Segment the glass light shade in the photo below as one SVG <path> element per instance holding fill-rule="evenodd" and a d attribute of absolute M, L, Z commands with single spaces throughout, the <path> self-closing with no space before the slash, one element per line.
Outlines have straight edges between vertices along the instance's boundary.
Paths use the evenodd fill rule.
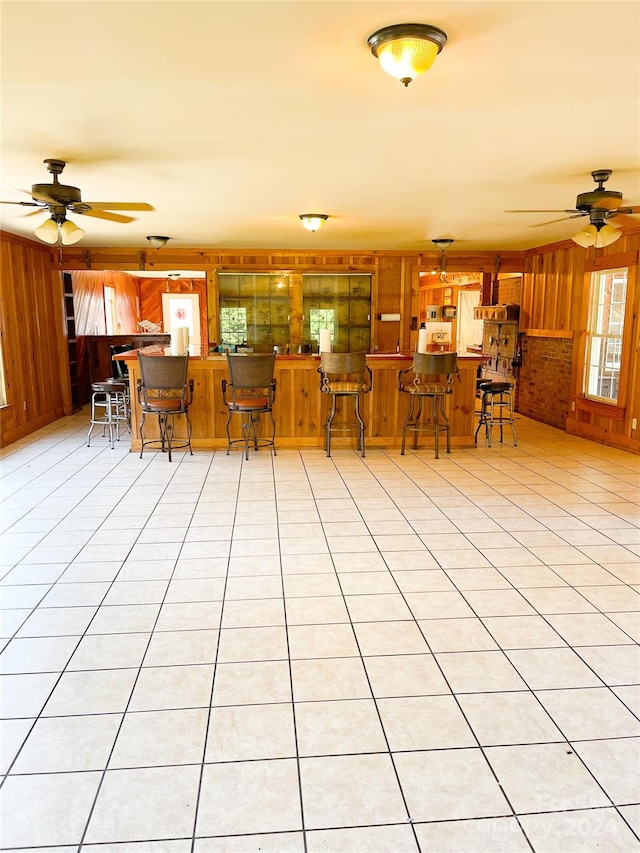
<path fill-rule="evenodd" d="M 58 223 L 53 219 L 49 218 L 34 231 L 35 236 L 44 242 L 53 245 L 57 243 L 58 239 Z"/>
<path fill-rule="evenodd" d="M 317 231 L 328 218 L 328 215 L 318 214 L 304 214 L 299 217 L 304 227 L 313 232 Z"/>
<path fill-rule="evenodd" d="M 606 224 L 600 228 L 595 239 L 595 247 L 598 248 L 604 247 L 610 245 L 621 237 L 623 233 L 610 224 Z"/>
<path fill-rule="evenodd" d="M 590 224 L 572 237 L 572 240 L 582 247 L 587 248 L 594 245 L 596 241 L 597 232 L 596 225 Z"/>
<path fill-rule="evenodd" d="M 61 241 L 63 245 L 72 245 L 76 243 L 84 237 L 85 231 L 77 226 L 69 220 L 65 220 L 60 226 Z"/>
<path fill-rule="evenodd" d="M 439 51 L 438 45 L 433 42 L 418 38 L 410 38 L 406 37 L 387 42 L 378 48 L 378 58 L 384 71 L 390 75 L 403 82 L 405 86 L 419 75 L 427 71 L 432 65 Z"/>

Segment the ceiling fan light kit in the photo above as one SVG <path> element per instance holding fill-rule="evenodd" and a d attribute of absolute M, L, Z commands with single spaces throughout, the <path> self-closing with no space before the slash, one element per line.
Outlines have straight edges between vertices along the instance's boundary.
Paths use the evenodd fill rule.
<path fill-rule="evenodd" d="M 600 221 L 591 223 L 571 238 L 573 241 L 584 248 L 588 248 L 592 246 L 596 248 L 602 248 L 612 244 L 622 236 L 622 232 L 611 225 Z"/>
<path fill-rule="evenodd" d="M 442 50 L 447 41 L 447 34 L 437 27 L 426 24 L 407 23 L 388 26 L 374 32 L 368 37 L 367 42 L 373 54 L 379 61 L 384 71 L 402 82 L 405 87 L 416 77 L 425 72 L 433 65 L 436 57 Z"/>
<path fill-rule="evenodd" d="M 159 249 L 164 247 L 171 238 L 167 236 L 154 235 L 146 236 L 146 240 L 150 243 L 152 247 Z"/>
<path fill-rule="evenodd" d="M 85 231 L 77 226 L 73 222 L 58 214 L 54 215 L 43 223 L 34 231 L 34 235 L 44 242 L 54 246 L 59 242 L 63 245 L 72 245 L 78 242 L 84 237 Z"/>
<path fill-rule="evenodd" d="M 305 228 L 312 232 L 317 231 L 328 218 L 329 215 L 312 213 L 299 215 L 300 220 Z"/>

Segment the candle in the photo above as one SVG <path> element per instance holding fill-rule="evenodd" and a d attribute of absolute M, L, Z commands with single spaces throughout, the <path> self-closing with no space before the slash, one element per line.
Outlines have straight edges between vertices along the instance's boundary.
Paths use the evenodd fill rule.
<path fill-rule="evenodd" d="M 331 329 L 320 329 L 319 346 L 319 352 L 332 352 L 331 341 Z"/>
<path fill-rule="evenodd" d="M 171 338 L 170 349 L 171 355 L 184 355 L 187 350 L 189 341 L 189 330 L 187 326 L 175 326 L 171 328 Z"/>
<path fill-rule="evenodd" d="M 427 353 L 427 331 L 425 327 L 420 327 L 419 332 L 417 350 L 418 353 Z"/>

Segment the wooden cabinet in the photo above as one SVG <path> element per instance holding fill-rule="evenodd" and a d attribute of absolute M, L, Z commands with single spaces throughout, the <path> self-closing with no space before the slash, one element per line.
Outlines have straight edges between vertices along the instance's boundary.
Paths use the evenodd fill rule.
<path fill-rule="evenodd" d="M 64 311 L 68 352 L 72 411 L 76 411 L 80 409 L 83 402 L 81 390 L 80 361 L 79 345 L 76 332 L 75 310 L 72 277 L 71 273 L 63 272 L 63 281 Z"/>
<path fill-rule="evenodd" d="M 88 336 L 84 338 L 87 357 L 87 371 L 89 388 L 92 382 L 103 381 L 112 376 L 114 368 L 110 347 L 115 346 L 126 346 L 130 349 L 136 349 L 156 344 L 168 346 L 170 342 L 170 334 L 141 333 L 137 334 L 104 335 Z"/>

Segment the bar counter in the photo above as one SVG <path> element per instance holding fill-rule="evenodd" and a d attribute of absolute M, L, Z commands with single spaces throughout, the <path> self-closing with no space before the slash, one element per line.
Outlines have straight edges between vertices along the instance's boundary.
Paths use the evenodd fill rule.
<path fill-rule="evenodd" d="M 318 370 L 320 355 L 277 355 L 275 361 L 275 375 L 277 386 L 274 414 L 276 425 L 276 446 L 284 448 L 321 448 L 325 445 L 323 425 L 330 410 L 330 396 L 321 392 Z M 413 356 L 409 353 L 377 353 L 366 356 L 373 375 L 372 391 L 361 399 L 361 410 L 366 426 L 366 447 L 400 447 L 402 423 L 408 411 L 409 395 L 398 390 L 398 372 L 411 366 Z M 194 395 L 189 411 L 193 429 L 192 444 L 193 448 L 227 448 L 227 410 L 222 398 L 221 383 L 227 376 L 226 355 L 220 354 L 207 357 L 190 357 L 188 377 L 194 381 Z M 476 373 L 481 360 L 481 356 L 458 354 L 458 372 L 454 377 L 453 393 L 446 398 L 451 427 L 451 447 L 474 447 Z M 162 356 L 169 353 L 168 347 L 152 346 L 122 354 L 117 357 L 128 363 L 131 394 L 131 449 L 139 452 L 141 445 L 139 425 L 140 413 L 136 389 L 140 377 L 137 353 Z M 332 448 L 356 447 L 356 436 L 332 437 Z M 145 424 L 145 434 L 150 437 L 157 428 L 157 419 L 149 415 Z M 420 436 L 419 448 L 434 446 L 432 437 Z M 343 416 L 352 418 L 352 406 L 348 400 Z M 232 437 L 239 437 L 239 430 L 233 417 Z"/>

